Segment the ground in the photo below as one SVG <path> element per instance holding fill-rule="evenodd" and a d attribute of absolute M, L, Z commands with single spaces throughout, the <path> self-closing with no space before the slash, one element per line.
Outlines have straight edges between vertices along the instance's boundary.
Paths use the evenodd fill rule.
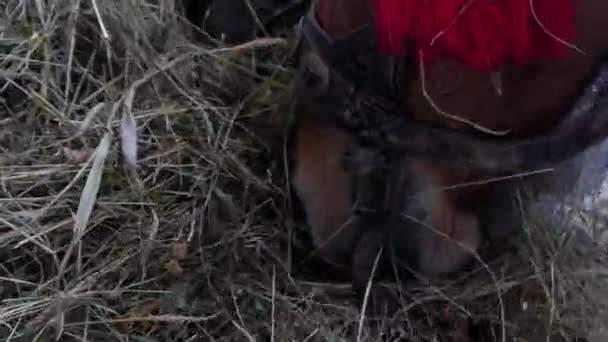
<path fill-rule="evenodd" d="M 233 47 L 202 39 L 178 14 L 173 0 L 111 1 L 31 1 L 9 0 L 0 3 L 0 62 L 2 66 L 0 124 L 0 335 L 5 341 L 503 341 L 594 340 L 608 319 L 606 247 L 582 244 L 566 229 L 550 226 L 521 207 L 529 219 L 518 234 L 489 248 L 493 252 L 465 272 L 443 280 L 418 279 L 376 285 L 395 298 L 391 313 L 367 299 L 361 303 L 352 294 L 347 280 L 316 259 L 305 224 L 293 220 L 285 149 L 290 118 L 289 81 L 294 73 L 288 59 L 293 36 L 263 38 Z M 361 305 L 374 307 L 362 312 Z"/>

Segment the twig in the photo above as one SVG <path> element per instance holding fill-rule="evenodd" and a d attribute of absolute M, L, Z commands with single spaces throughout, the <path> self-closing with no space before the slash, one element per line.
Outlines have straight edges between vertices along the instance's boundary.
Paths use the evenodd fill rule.
<path fill-rule="evenodd" d="M 505 135 L 510 132 L 510 130 L 500 131 L 493 130 L 485 127 L 479 124 L 462 117 L 448 113 L 442 110 L 434 101 L 431 97 L 427 90 L 426 85 L 426 77 L 424 69 L 424 55 L 422 49 L 419 52 L 421 86 L 423 94 L 425 98 L 436 112 L 441 115 L 448 118 L 459 122 L 464 123 L 478 130 L 488 134 L 499 136 Z"/>

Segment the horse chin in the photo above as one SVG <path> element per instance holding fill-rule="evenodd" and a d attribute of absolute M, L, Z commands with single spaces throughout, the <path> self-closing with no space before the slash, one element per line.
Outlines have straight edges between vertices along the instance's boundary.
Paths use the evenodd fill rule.
<path fill-rule="evenodd" d="M 472 260 L 482 242 L 482 235 L 479 226 L 478 218 L 474 213 L 452 212 L 447 221 L 443 221 L 443 231 L 437 232 L 430 230 L 425 230 L 421 240 L 422 249 L 419 258 L 418 267 L 422 273 L 432 276 L 438 276 L 452 273 L 459 270 Z"/>
<path fill-rule="evenodd" d="M 454 273 L 460 270 L 474 259 L 475 255 L 483 240 L 477 217 L 474 213 L 452 212 L 450 221 L 432 220 L 425 222 L 410 222 L 390 231 L 385 238 L 389 245 L 389 257 L 385 260 L 395 263 L 398 269 L 405 271 L 409 270 L 427 277 L 437 277 Z"/>

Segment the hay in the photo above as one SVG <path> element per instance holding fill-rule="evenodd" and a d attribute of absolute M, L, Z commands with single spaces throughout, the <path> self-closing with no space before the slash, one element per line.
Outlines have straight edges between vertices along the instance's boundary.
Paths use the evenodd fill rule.
<path fill-rule="evenodd" d="M 9 0 L 2 4 L 0 51 L 3 74 L 0 125 L 0 335 L 6 341 L 215 341 L 353 341 L 359 335 L 362 341 L 406 340 L 432 341 L 458 331 L 451 324 L 466 319 L 480 323 L 479 340 L 499 340 L 502 334 L 545 340 L 548 335 L 570 337 L 592 329 L 606 321 L 605 276 L 607 263 L 599 247 L 583 246 L 559 231 L 531 221 L 520 237 L 507 242 L 504 255 L 448 281 L 410 281 L 402 287 L 386 285 L 388 291 L 400 296 L 402 305 L 396 315 L 368 314 L 363 320 L 345 281 L 331 277 L 331 272 L 300 261 L 312 248 L 304 228 L 292 222 L 283 149 L 290 115 L 288 84 L 293 72 L 287 62 L 290 40 L 265 38 L 235 47 L 193 41 L 188 24 L 177 14 L 174 1 L 31 1 Z"/>

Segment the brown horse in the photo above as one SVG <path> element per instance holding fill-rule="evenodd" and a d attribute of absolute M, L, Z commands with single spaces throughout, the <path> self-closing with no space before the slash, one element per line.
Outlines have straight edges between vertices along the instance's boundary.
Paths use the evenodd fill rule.
<path fill-rule="evenodd" d="M 392 177 L 394 186 L 393 203 L 387 220 L 383 221 L 382 227 L 372 227 L 372 234 L 363 235 L 364 243 L 358 245 L 331 243 L 331 239 L 350 217 L 354 192 L 351 176 L 339 160 L 352 143 L 352 135 L 322 119 L 334 113 L 316 113 L 304 106 L 306 99 L 295 97 L 299 105 L 296 114 L 293 148 L 294 173 L 292 181 L 303 206 L 315 243 L 325 258 L 336 266 L 352 269 L 352 263 L 366 263 L 361 258 L 374 259 L 375 253 L 352 259 L 352 255 L 377 250 L 382 241 L 389 241 L 400 259 L 408 266 L 422 273 L 433 276 L 456 271 L 468 263 L 487 237 L 508 232 L 514 224 L 503 220 L 484 220 L 498 199 L 509 194 L 515 184 L 502 182 L 490 182 L 473 186 L 460 186 L 505 175 L 495 170 L 480 170 L 420 156 L 402 155 Z M 573 44 L 585 53 L 571 49 L 563 59 L 548 59 L 521 66 L 506 66 L 493 73 L 474 71 L 451 60 L 443 59 L 437 68 L 424 75 L 416 66 L 410 68 L 402 97 L 410 111 L 409 115 L 416 122 L 463 132 L 476 131 L 467 121 L 496 132 L 508 131 L 508 139 L 528 139 L 546 133 L 558 125 L 591 80 L 598 65 L 608 52 L 608 31 L 600 29 L 608 18 L 608 1 L 580 0 L 575 15 L 576 35 Z M 316 0 L 314 13 L 320 26 L 333 37 L 342 36 L 374 21 L 374 12 L 369 0 Z M 455 121 L 444 113 L 462 118 Z M 500 161 L 500 156 L 490 156 Z"/>

